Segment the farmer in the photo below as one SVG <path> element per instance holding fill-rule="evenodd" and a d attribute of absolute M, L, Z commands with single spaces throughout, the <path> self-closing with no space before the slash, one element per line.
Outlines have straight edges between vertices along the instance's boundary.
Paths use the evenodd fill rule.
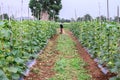
<path fill-rule="evenodd" d="M 64 25 L 60 24 L 60 34 L 64 33 L 63 32 L 63 26 Z"/>

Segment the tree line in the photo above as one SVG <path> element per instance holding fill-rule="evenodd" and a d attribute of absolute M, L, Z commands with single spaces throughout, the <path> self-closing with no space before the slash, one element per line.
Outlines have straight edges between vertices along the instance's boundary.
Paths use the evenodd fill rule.
<path fill-rule="evenodd" d="M 62 22 L 70 22 L 79 21 L 77 22 L 84 21 L 90 21 L 94 20 L 101 21 L 106 21 L 107 20 L 106 16 L 104 16 L 102 15 L 95 18 L 94 18 L 89 14 L 87 14 L 82 17 L 78 17 L 75 21 L 75 18 L 67 19 L 62 18 L 57 21 Z M 112 21 L 118 22 L 118 19 L 120 23 L 120 17 L 116 16 L 113 18 L 111 16 L 109 20 Z"/>
<path fill-rule="evenodd" d="M 101 21 L 106 21 L 108 19 L 104 16 L 99 16 L 95 18 L 94 18 L 89 14 L 84 15 L 83 17 L 79 17 L 75 20 L 74 18 L 69 19 L 61 18 L 57 17 L 55 20 L 55 21 L 60 22 L 70 22 L 79 21 L 77 22 L 84 21 L 90 21 L 94 20 Z M 4 19 L 9 20 L 9 18 L 8 14 L 6 13 L 0 15 L 0 20 L 6 20 Z M 118 22 L 118 19 L 120 23 L 120 17 L 116 16 L 113 18 L 111 18 L 108 20 Z M 13 15 L 12 16 L 13 17 L 9 17 L 12 19 L 15 19 Z"/>

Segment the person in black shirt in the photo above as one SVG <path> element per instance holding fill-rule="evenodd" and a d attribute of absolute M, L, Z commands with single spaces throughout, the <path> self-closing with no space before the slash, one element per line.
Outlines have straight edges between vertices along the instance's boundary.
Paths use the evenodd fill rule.
<path fill-rule="evenodd" d="M 64 25 L 60 24 L 60 34 L 64 33 L 63 32 L 63 26 Z"/>

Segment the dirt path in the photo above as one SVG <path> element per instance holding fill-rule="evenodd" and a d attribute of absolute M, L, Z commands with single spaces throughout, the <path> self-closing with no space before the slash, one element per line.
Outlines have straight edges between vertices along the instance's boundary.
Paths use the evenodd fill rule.
<path fill-rule="evenodd" d="M 68 33 L 71 38 L 75 41 L 76 45 L 76 47 L 79 53 L 81 58 L 83 58 L 84 61 L 88 63 L 88 66 L 85 68 L 87 69 L 91 72 L 88 72 L 91 74 L 93 79 L 98 80 L 109 80 L 110 76 L 111 77 L 116 75 L 111 73 L 106 74 L 106 75 L 101 72 L 100 68 L 98 68 L 97 63 L 92 59 L 88 53 L 82 46 L 79 42 L 77 38 L 72 34 L 73 33 L 67 30 L 66 32 Z"/>
<path fill-rule="evenodd" d="M 55 49 L 56 41 L 59 35 L 55 35 L 54 37 L 50 39 L 48 44 L 44 51 L 43 50 L 43 54 L 39 55 L 39 59 L 38 57 L 36 64 L 32 67 L 34 68 L 31 68 L 31 72 L 30 72 L 29 76 L 25 77 L 25 79 L 23 80 L 47 80 L 55 75 L 56 75 L 56 73 L 53 69 L 53 68 L 58 57 L 60 53 Z M 108 78 L 112 75 L 106 74 L 108 75 L 104 75 L 97 66 L 97 64 L 93 61 L 95 60 L 91 59 L 87 52 L 81 45 L 78 40 L 74 37 L 70 31 L 66 30 L 65 29 L 63 34 L 66 34 L 67 35 L 75 42 L 77 51 L 80 55 L 80 59 L 81 58 L 89 65 L 85 67 L 88 71 L 88 73 L 92 76 L 92 80 L 108 80 Z M 73 80 L 75 79 L 71 79 L 69 80 Z"/>
<path fill-rule="evenodd" d="M 53 76 L 54 74 L 55 76 L 55 73 L 52 69 L 56 59 L 56 55 L 58 55 L 58 53 L 55 49 L 54 47 L 56 47 L 53 45 L 56 45 L 56 40 L 58 36 L 59 35 L 55 35 L 54 37 L 50 39 L 47 46 L 41 55 L 39 55 L 39 58 L 38 56 L 37 61 L 35 65 L 31 68 L 31 72 L 30 72 L 29 76 L 25 77 L 25 79 L 23 80 L 45 80 Z"/>

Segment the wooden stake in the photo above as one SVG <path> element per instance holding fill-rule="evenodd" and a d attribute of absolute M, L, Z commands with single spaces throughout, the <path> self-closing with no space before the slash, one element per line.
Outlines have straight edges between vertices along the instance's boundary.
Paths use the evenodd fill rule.
<path fill-rule="evenodd" d="M 1 5 L 0 7 L 0 15 L 1 15 Z M 2 19 L 1 16 L 0 16 L 0 21 Z"/>
<path fill-rule="evenodd" d="M 30 20 L 29 11 L 29 6 L 28 9 L 28 20 Z"/>
<path fill-rule="evenodd" d="M 4 16 L 3 13 L 4 15 L 3 8 L 3 3 L 1 3 L 1 8 L 2 20 L 4 20 Z"/>
<path fill-rule="evenodd" d="M 118 20 L 117 20 L 119 24 L 119 6 L 117 6 L 117 14 Z"/>
<path fill-rule="evenodd" d="M 99 7 L 98 5 L 99 9 L 99 21 L 101 21 L 101 14 L 100 10 L 101 8 L 100 3 L 98 3 Z"/>
<path fill-rule="evenodd" d="M 109 0 L 107 0 L 107 19 L 109 22 Z"/>
<path fill-rule="evenodd" d="M 75 11 L 75 21 L 77 21 L 77 17 L 76 8 Z"/>
<path fill-rule="evenodd" d="M 22 12 L 23 14 L 23 0 L 21 0 L 21 23 L 23 18 Z"/>

